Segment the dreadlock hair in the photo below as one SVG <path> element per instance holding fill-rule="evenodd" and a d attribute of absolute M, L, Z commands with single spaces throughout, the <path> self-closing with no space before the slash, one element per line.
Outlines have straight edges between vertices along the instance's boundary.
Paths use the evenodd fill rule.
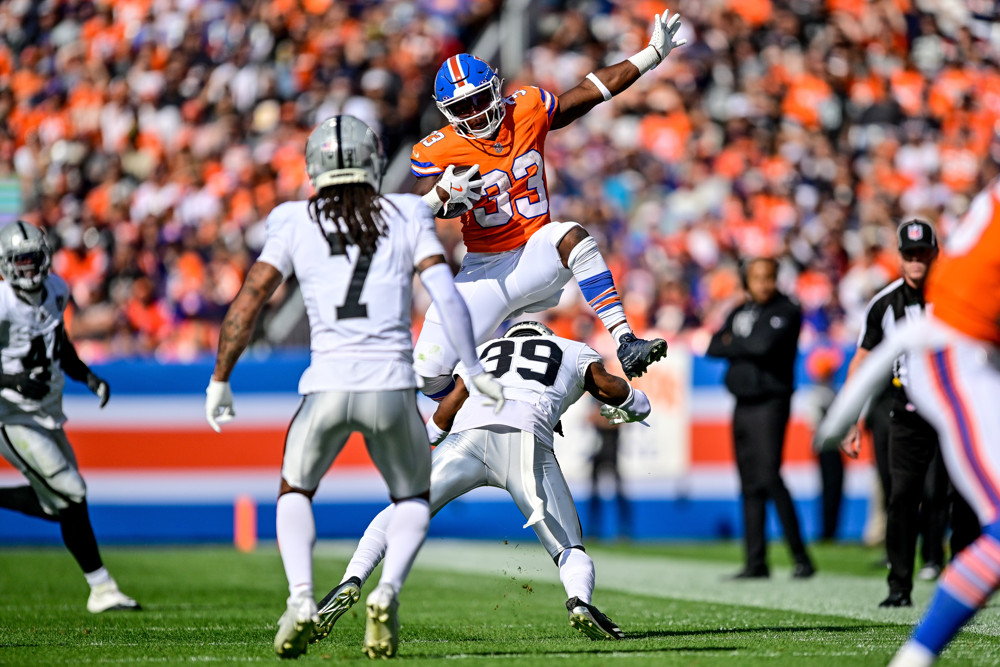
<path fill-rule="evenodd" d="M 367 183 L 348 183 L 328 186 L 320 190 L 309 199 L 309 210 L 311 218 L 319 225 L 330 246 L 332 254 L 342 254 L 350 244 L 357 246 L 363 255 L 373 255 L 380 239 L 385 233 L 385 226 L 383 218 L 385 205 L 395 208 L 392 203 L 377 193 L 373 186 Z M 333 230 L 332 234 L 325 229 L 320 222 L 323 218 L 330 222 Z"/>

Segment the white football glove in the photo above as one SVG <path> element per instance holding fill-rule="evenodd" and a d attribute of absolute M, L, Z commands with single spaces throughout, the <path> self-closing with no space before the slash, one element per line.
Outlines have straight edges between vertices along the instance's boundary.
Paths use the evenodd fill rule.
<path fill-rule="evenodd" d="M 206 418 L 209 424 L 217 433 L 221 433 L 221 425 L 233 420 L 235 416 L 233 405 L 233 395 L 228 381 L 217 381 L 212 378 L 206 390 Z"/>
<path fill-rule="evenodd" d="M 484 397 L 483 405 L 494 405 L 494 415 L 500 412 L 505 402 L 505 400 L 502 390 L 502 385 L 489 373 L 484 372 L 472 377 L 472 383 L 476 388 Z"/>
<path fill-rule="evenodd" d="M 469 208 L 482 197 L 482 188 L 485 182 L 479 174 L 479 165 L 475 164 L 462 174 L 455 174 L 455 165 L 449 165 L 436 185 L 448 192 L 449 198 L 445 205 L 451 209 L 459 207 Z"/>
<path fill-rule="evenodd" d="M 630 386 L 629 396 L 621 405 L 617 406 L 603 404 L 600 410 L 601 415 L 608 419 L 610 424 L 614 425 L 636 422 L 646 423 L 641 421 L 651 413 L 651 407 L 647 397 L 643 392 Z"/>
<path fill-rule="evenodd" d="M 677 40 L 676 36 L 681 26 L 679 14 L 675 13 L 668 21 L 669 10 L 665 10 L 665 12 L 654 16 L 652 32 L 649 45 L 638 53 L 628 58 L 639 70 L 643 74 L 662 62 L 673 50 L 687 43 L 686 39 Z"/>
<path fill-rule="evenodd" d="M 627 413 L 619 408 L 608 404 L 601 405 L 600 413 L 603 417 L 607 418 L 610 424 L 615 425 L 626 423 L 629 421 Z"/>

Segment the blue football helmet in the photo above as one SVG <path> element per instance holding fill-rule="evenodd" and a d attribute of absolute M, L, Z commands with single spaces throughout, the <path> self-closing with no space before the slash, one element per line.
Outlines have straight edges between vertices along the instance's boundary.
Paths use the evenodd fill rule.
<path fill-rule="evenodd" d="M 506 110 L 501 94 L 501 81 L 491 67 L 484 61 L 469 54 L 460 54 L 447 59 L 438 70 L 434 84 L 434 96 L 437 106 L 460 136 L 471 138 L 489 138 L 496 132 L 504 118 Z"/>

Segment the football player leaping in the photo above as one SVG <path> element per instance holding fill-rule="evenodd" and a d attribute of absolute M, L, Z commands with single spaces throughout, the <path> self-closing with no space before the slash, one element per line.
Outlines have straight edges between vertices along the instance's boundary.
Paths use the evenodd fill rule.
<path fill-rule="evenodd" d="M 26 476 L 31 485 L 0 489 L 0 507 L 59 523 L 64 543 L 81 568 L 91 589 L 86 608 L 93 613 L 116 609 L 139 610 L 137 602 L 121 592 L 103 564 L 88 513 L 85 484 L 63 428 L 66 418 L 61 407 L 65 376 L 86 384 L 99 398 L 102 409 L 109 399 L 109 386 L 81 361 L 65 332 L 63 314 L 69 299 L 68 285 L 59 277 L 50 273 L 51 252 L 43 233 L 31 224 L 17 220 L 0 231 L 0 359 L 0 454 Z"/>
<path fill-rule="evenodd" d="M 470 310 L 477 343 L 489 338 L 504 319 L 523 312 L 539 312 L 557 304 L 562 288 L 573 275 L 589 303 L 616 340 L 618 357 L 626 376 L 633 379 L 666 354 L 666 341 L 637 339 L 630 328 L 610 271 L 593 238 L 576 222 L 551 222 L 543 161 L 544 141 L 549 130 L 562 128 L 625 89 L 687 40 L 675 38 L 681 25 L 676 14 L 667 21 L 667 13 L 655 17 L 650 45 L 625 61 L 590 73 L 583 82 L 558 97 L 538 87 L 524 87 L 503 99 L 500 79 L 486 62 L 465 53 L 450 58 L 439 69 L 434 83 L 436 104 L 451 125 L 433 132 L 413 147 L 410 171 L 419 178 L 413 191 L 422 195 L 434 212 L 451 218 L 462 211 L 462 232 L 468 250 L 455 281 Z M 457 356 L 445 341 L 442 312 L 432 304 L 415 348 L 416 370 L 425 378 L 424 393 L 437 400 L 450 393 Z M 475 166 L 462 174 L 456 174 L 455 166 Z"/>
<path fill-rule="evenodd" d="M 379 195 L 385 161 L 378 138 L 368 125 L 351 116 L 338 116 L 325 121 L 307 138 L 305 166 L 317 193 L 309 200 L 281 204 L 268 216 L 266 242 L 222 324 L 216 366 L 207 392 L 206 415 L 212 428 L 233 418 L 233 399 L 228 380 L 240 354 L 246 348 L 259 313 L 278 285 L 293 272 L 299 280 L 309 319 L 311 362 L 298 383 L 303 399 L 286 435 L 276 521 L 278 543 L 291 592 L 273 644 L 278 657 L 293 658 L 303 653 L 317 620 L 312 577 L 312 549 L 316 537 L 311 501 L 324 475 L 355 430 L 363 434 L 372 459 L 387 484 L 392 502 L 386 535 L 391 547 L 380 582 L 367 600 L 368 620 L 364 648 L 369 657 L 391 657 L 397 650 L 397 596 L 425 536 L 429 520 L 430 447 L 416 404 L 410 324 L 412 274 L 415 270 L 444 313 L 448 336 L 464 362 L 471 365 L 471 383 L 499 410 L 504 403 L 500 385 L 484 370 L 477 359 L 468 312 L 454 285 L 430 212 L 416 195 Z"/>
<path fill-rule="evenodd" d="M 454 391 L 441 402 L 427 427 L 431 442 L 441 442 L 432 454 L 430 494 L 431 514 L 475 487 L 490 486 L 506 489 L 528 522 L 556 564 L 568 598 L 569 624 L 593 639 L 617 640 L 625 637 L 619 627 L 590 603 L 595 583 L 595 565 L 582 546 L 581 528 L 574 502 L 553 451 L 553 429 L 563 413 L 586 391 L 605 404 L 601 412 L 614 423 L 638 421 L 650 414 L 650 403 L 643 393 L 606 371 L 601 357 L 587 345 L 554 336 L 550 329 L 537 322 L 522 322 L 510 328 L 503 338 L 489 341 L 479 348 L 481 362 L 496 375 L 508 400 L 498 415 L 469 400 L 464 381 L 469 375 L 459 366 L 460 378 Z M 341 583 L 321 601 L 314 642 L 327 636 L 338 618 L 359 598 L 361 587 L 386 552 L 386 531 L 391 519 L 391 508 L 382 511 L 369 525 L 347 568 Z"/>

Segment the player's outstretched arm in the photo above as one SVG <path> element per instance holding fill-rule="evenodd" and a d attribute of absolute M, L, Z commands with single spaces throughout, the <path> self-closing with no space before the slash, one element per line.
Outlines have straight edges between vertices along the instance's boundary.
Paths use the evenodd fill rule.
<path fill-rule="evenodd" d="M 584 387 L 589 393 L 604 404 L 600 412 L 613 424 L 627 423 L 644 420 L 651 413 L 651 406 L 644 392 L 633 387 L 623 379 L 607 372 L 602 363 L 596 361 L 588 367 L 584 380 Z"/>
<path fill-rule="evenodd" d="M 92 372 L 90 368 L 80 359 L 74 346 L 68 337 L 63 326 L 60 326 L 57 333 L 60 362 L 60 366 L 65 374 L 72 379 L 84 383 L 100 400 L 99 407 L 103 408 L 107 403 L 110 397 L 110 389 L 108 383 Z"/>
<path fill-rule="evenodd" d="M 841 450 L 845 455 L 855 459 L 859 457 L 861 444 L 861 435 L 859 425 L 854 425 L 849 429 L 847 434 L 843 439 L 840 445 Z M 858 347 L 849 365 L 845 381 L 850 379 L 857 369 L 870 352 L 866 349 Z M 862 408 L 863 416 L 868 410 Z"/>
<path fill-rule="evenodd" d="M 220 424 L 230 421 L 234 418 L 233 399 L 229 383 L 229 377 L 239 357 L 248 345 L 258 317 L 264 305 L 284 279 L 281 272 L 269 264 L 257 261 L 251 268 L 239 292 L 229 308 L 221 326 L 217 357 L 212 378 L 206 392 L 206 417 L 211 427 L 217 432 L 221 432 Z"/>
<path fill-rule="evenodd" d="M 591 72 L 582 83 L 558 96 L 558 108 L 554 115 L 551 129 L 558 129 L 564 127 L 582 116 L 603 101 L 607 101 L 629 87 L 643 74 L 662 62 L 672 50 L 685 44 L 688 40 L 676 38 L 681 25 L 679 14 L 670 15 L 668 10 L 661 15 L 654 16 L 652 32 L 649 45 L 643 50 L 620 63 Z"/>

